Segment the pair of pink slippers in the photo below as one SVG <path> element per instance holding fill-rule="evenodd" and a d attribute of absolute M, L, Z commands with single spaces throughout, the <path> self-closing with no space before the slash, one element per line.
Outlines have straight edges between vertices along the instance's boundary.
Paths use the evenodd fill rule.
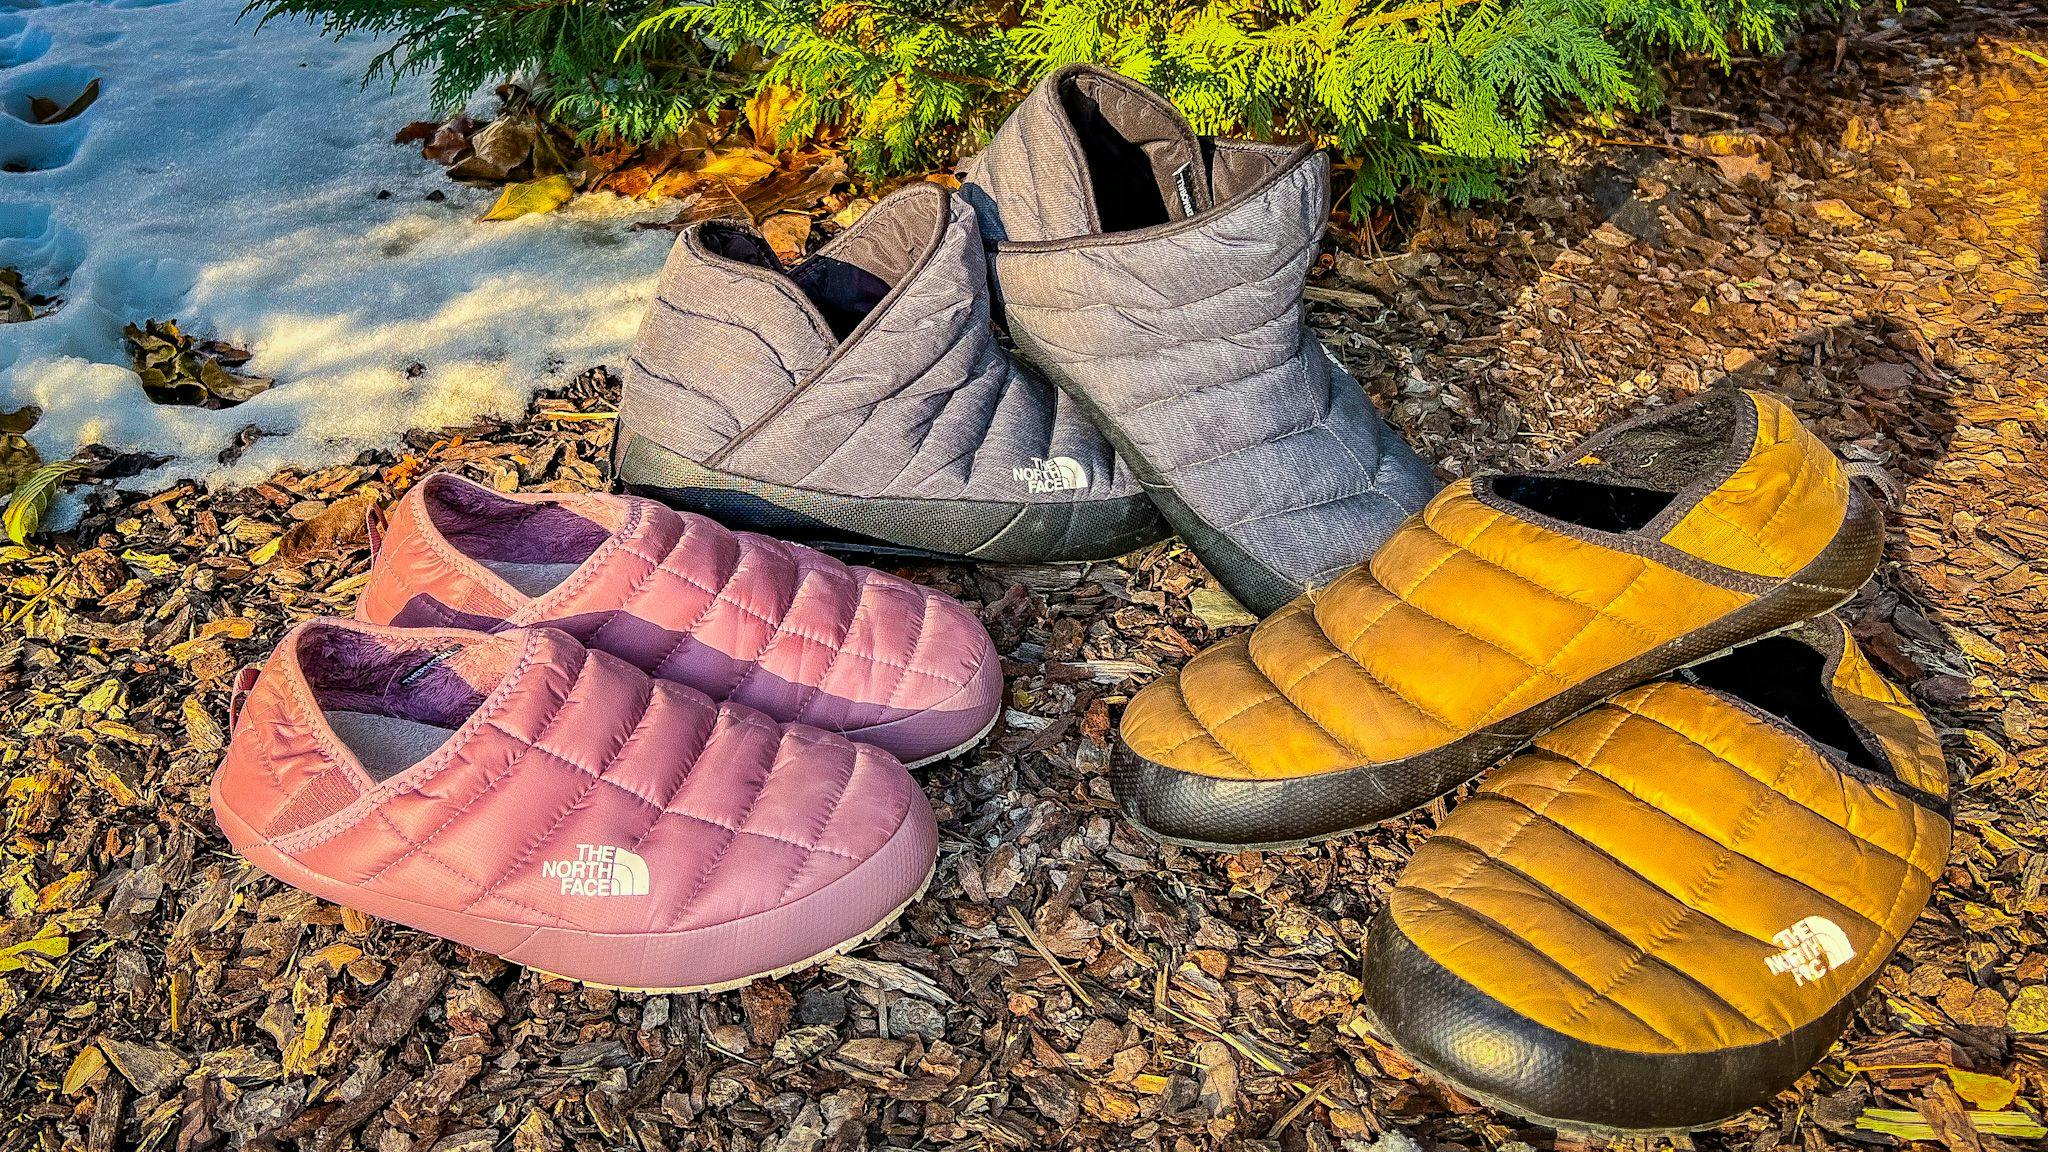
<path fill-rule="evenodd" d="M 246 689 L 212 797 L 218 822 L 237 850 L 264 871 L 318 896 L 570 978 L 623 988 L 669 991 L 720 990 L 797 969 L 854 947 L 882 931 L 931 879 L 938 833 L 928 801 L 906 768 L 966 751 L 996 724 L 1003 694 L 999 659 L 976 615 L 943 593 L 644 500 L 604 495 L 508 496 L 448 474 L 418 484 L 393 510 L 354 620 L 311 620 L 294 628 Z"/>

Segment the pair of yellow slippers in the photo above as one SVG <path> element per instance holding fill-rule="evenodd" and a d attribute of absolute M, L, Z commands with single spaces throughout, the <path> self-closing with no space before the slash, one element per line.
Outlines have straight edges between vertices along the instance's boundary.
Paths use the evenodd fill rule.
<path fill-rule="evenodd" d="M 1868 664 L 1833 611 L 1874 573 L 1882 543 L 1882 517 L 1832 453 L 1776 398 L 1725 388 L 1611 427 L 1546 471 L 1483 475 L 1448 487 L 1365 563 L 1139 693 L 1126 709 L 1115 789 L 1128 816 L 1159 838 L 1210 848 L 1280 847 L 1376 823 L 1442 796 L 1517 749 L 1414 855 L 1368 935 L 1364 986 L 1380 1034 L 1415 1061 L 1477 1098 L 1552 1126 L 1635 1132 L 1707 1127 L 1782 1092 L 1824 1055 L 1926 902 L 1947 857 L 1950 831 L 1942 750 L 1927 720 Z"/>

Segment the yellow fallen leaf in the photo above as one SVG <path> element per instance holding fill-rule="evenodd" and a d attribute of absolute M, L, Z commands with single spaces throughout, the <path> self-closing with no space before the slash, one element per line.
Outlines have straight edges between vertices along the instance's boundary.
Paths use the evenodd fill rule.
<path fill-rule="evenodd" d="M 82 1049 L 71 1064 L 63 1080 L 62 1090 L 65 1095 L 74 1095 L 89 1082 L 106 1064 L 105 1053 L 94 1043 Z"/>
<path fill-rule="evenodd" d="M 47 911 L 62 905 L 68 905 L 70 899 L 84 888 L 92 879 L 92 875 L 84 871 L 74 871 L 43 887 L 39 892 L 37 902 L 39 910 Z"/>
<path fill-rule="evenodd" d="M 1875 1131 L 1914 1141 L 1932 1141 L 1938 1138 L 1931 1124 L 1915 1110 L 1866 1108 L 1858 1118 L 1856 1126 L 1859 1130 Z M 1981 1134 L 2026 1140 L 2037 1139 L 2048 1134 L 2048 1128 L 2028 1113 L 2016 1111 L 1971 1111 L 1966 1114 L 1971 1125 Z"/>
<path fill-rule="evenodd" d="M 1960 1097 L 1981 1109 L 1989 1111 L 2003 1110 L 2017 1095 L 2018 1085 L 2014 1082 L 1997 1076 L 1971 1072 L 1950 1068 L 1945 1070 Z"/>
<path fill-rule="evenodd" d="M 37 910 L 40 903 L 39 891 L 27 883 L 24 877 L 18 873 L 8 877 L 6 881 L 6 899 L 7 915 L 14 919 L 24 918 Z"/>
<path fill-rule="evenodd" d="M 362 955 L 362 949 L 347 943 L 336 943 L 323 948 L 311 958 L 314 964 L 324 964 L 327 968 L 337 971 L 352 963 Z"/>
<path fill-rule="evenodd" d="M 30 962 L 23 957 L 36 956 L 53 959 L 67 954 L 70 946 L 68 938 L 60 935 L 39 937 L 0 949 L 0 972 L 14 971 L 26 967 Z"/>
<path fill-rule="evenodd" d="M 171 1031 L 180 1031 L 183 1026 L 186 1007 L 189 1002 L 192 979 L 189 973 L 181 969 L 171 973 L 167 982 L 167 993 L 169 1005 L 169 1026 Z"/>
<path fill-rule="evenodd" d="M 327 1034 L 328 1025 L 333 1010 L 330 1004 L 322 1003 L 309 1006 L 306 1011 L 303 1029 L 283 1051 L 282 1067 L 288 1076 L 300 1075 L 312 1071 Z"/>
<path fill-rule="evenodd" d="M 543 214 L 555 211 L 575 196 L 575 185 L 566 175 L 556 174 L 534 180 L 506 185 L 493 207 L 479 219 L 486 221 L 498 221 L 509 220 L 532 214 Z"/>
<path fill-rule="evenodd" d="M 745 105 L 745 113 L 755 141 L 760 147 L 773 149 L 781 142 L 780 137 L 799 101 L 799 95 L 792 89 L 783 85 L 769 84 L 760 89 Z"/>
<path fill-rule="evenodd" d="M 120 681 L 110 678 L 101 682 L 79 702 L 80 709 L 88 713 L 101 714 L 109 712 L 117 707 L 121 694 L 121 686 Z"/>
<path fill-rule="evenodd" d="M 255 630 L 255 620 L 245 617 L 225 617 L 208 622 L 200 627 L 198 634 L 199 638 L 204 639 L 226 638 L 233 640 L 240 640 L 249 638 Z"/>
<path fill-rule="evenodd" d="M 750 185 L 775 172 L 776 165 L 762 154 L 742 149 L 737 149 L 711 156 L 699 171 L 702 175 L 740 186 Z"/>
<path fill-rule="evenodd" d="M 2013 999 L 2008 1012 L 2008 1026 L 2016 1033 L 2027 1035 L 2036 1035 L 2048 1033 L 2048 985 L 2030 985 L 2021 989 Z"/>
<path fill-rule="evenodd" d="M 149 553 L 129 548 L 121 553 L 121 558 L 130 564 L 141 568 L 153 575 L 162 576 L 181 571 L 184 565 L 167 554 L 159 553 Z"/>

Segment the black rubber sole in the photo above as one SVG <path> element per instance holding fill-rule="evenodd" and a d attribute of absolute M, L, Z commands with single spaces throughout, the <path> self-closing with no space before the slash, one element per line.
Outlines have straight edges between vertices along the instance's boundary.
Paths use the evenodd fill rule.
<path fill-rule="evenodd" d="M 1383 909 L 1367 932 L 1363 992 L 1375 1033 L 1410 1060 L 1470 1098 L 1542 1126 L 1612 1136 L 1673 1134 L 1713 1127 L 1775 1097 L 1817 1063 L 1841 1035 L 1875 976 L 1818 1018 L 1772 1041 L 1701 1052 L 1645 1053 L 1597 1045 L 1563 1034 L 1521 1015 L 1450 972 L 1405 935 Z"/>
<path fill-rule="evenodd" d="M 1539 736 L 1614 695 L 1830 611 L 1850 598 L 1874 574 L 1883 543 L 1882 515 L 1874 501 L 1852 487 L 1846 521 L 1832 542 L 1806 567 L 1754 601 L 1703 628 L 1632 659 L 1542 703 L 1452 743 L 1403 760 L 1284 780 L 1234 780 L 1187 773 L 1138 757 L 1126 747 L 1111 770 L 1112 789 L 1128 819 L 1154 838 L 1189 847 L 1219 851 L 1292 848 L 1391 819 L 1441 797 Z"/>
<path fill-rule="evenodd" d="M 777 485 L 705 467 L 649 439 L 621 430 L 614 452 L 614 476 L 620 490 L 713 518 L 730 527 L 773 535 L 827 549 L 946 560 L 1009 563 L 1055 563 L 1111 559 L 1164 538 L 1170 531 L 1152 502 L 1141 493 L 1112 500 L 1042 503 L 858 497 Z"/>

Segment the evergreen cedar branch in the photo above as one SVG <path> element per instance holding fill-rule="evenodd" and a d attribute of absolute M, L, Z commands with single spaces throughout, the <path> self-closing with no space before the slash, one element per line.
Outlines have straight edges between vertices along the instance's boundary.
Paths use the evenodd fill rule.
<path fill-rule="evenodd" d="M 1654 63 L 1670 53 L 1702 54 L 1725 65 L 1734 52 L 1775 52 L 1804 10 L 1842 7 L 1843 0 L 1249 0 L 1038 0 L 986 4 L 941 0 L 708 0 L 649 10 L 645 0 L 253 0 L 264 17 L 306 17 L 331 35 L 364 31 L 392 37 L 375 68 L 393 74 L 432 73 L 434 99 L 448 109 L 507 76 L 529 80 L 557 118 L 587 133 L 653 143 L 773 85 L 795 95 L 782 135 L 791 140 L 833 128 L 863 172 L 875 176 L 942 165 L 975 146 L 1036 77 L 1065 63 L 1092 60 L 1167 91 L 1200 131 L 1291 138 L 1312 134 L 1344 156 L 1355 206 L 1415 189 L 1459 203 L 1497 191 L 1501 172 L 1528 156 L 1553 121 L 1574 111 L 1639 107 L 1654 91 Z"/>

